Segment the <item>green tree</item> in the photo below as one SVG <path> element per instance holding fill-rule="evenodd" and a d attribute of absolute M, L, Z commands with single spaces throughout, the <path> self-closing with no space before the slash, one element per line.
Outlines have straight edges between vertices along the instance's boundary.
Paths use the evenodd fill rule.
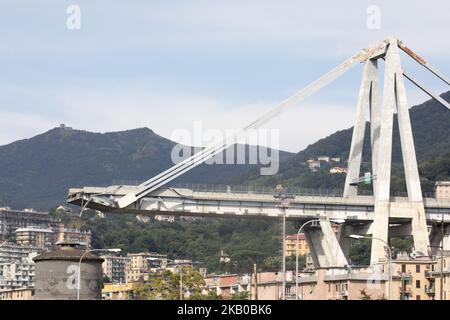
<path fill-rule="evenodd" d="M 249 300 L 250 296 L 250 293 L 247 291 L 243 291 L 241 292 L 233 293 L 231 296 L 231 300 Z"/>
<path fill-rule="evenodd" d="M 173 273 L 170 271 L 165 271 L 159 274 L 151 275 L 148 280 L 137 287 L 136 292 L 137 299 L 148 300 L 176 300 L 180 299 L 180 273 L 178 272 Z M 181 270 L 183 294 L 190 293 L 187 297 L 189 299 L 194 299 L 196 298 L 201 299 L 201 292 L 205 285 L 202 275 L 198 271 L 191 267 L 182 267 Z"/>

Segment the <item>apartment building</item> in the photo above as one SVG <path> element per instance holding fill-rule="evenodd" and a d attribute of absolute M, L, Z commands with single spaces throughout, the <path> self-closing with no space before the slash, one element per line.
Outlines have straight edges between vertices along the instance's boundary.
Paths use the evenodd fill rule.
<path fill-rule="evenodd" d="M 399 255 L 394 262 L 393 283 L 393 299 L 400 300 L 434 300 L 435 292 L 435 283 L 434 279 L 428 276 L 429 272 L 435 271 L 436 267 L 437 261 L 433 260 L 428 257 L 419 257 L 413 258 L 405 254 L 403 255 Z"/>
<path fill-rule="evenodd" d="M 136 297 L 134 293 L 136 288 L 136 284 L 132 283 L 108 283 L 110 284 L 105 284 L 102 290 L 102 300 L 132 300 Z"/>
<path fill-rule="evenodd" d="M 22 289 L 12 289 L 0 290 L 0 300 L 32 300 L 33 298 L 34 293 L 34 289 L 24 288 L 20 288 Z"/>
<path fill-rule="evenodd" d="M 376 272 L 377 270 L 361 268 L 353 270 L 337 269 L 317 269 L 314 274 L 305 276 L 299 278 L 299 284 L 298 293 L 299 299 L 306 300 L 357 300 L 361 299 L 363 289 L 366 294 L 374 299 L 381 299 L 386 298 L 387 294 L 386 289 L 386 283 L 388 280 L 388 275 L 382 272 Z M 294 293 L 295 296 L 295 288 Z"/>
<path fill-rule="evenodd" d="M 72 228 L 67 228 L 63 223 L 58 223 L 53 226 L 54 237 L 53 241 L 55 245 L 58 241 L 69 241 L 80 242 L 81 246 L 87 248 L 87 249 L 91 248 L 92 238 L 91 231 L 83 231 L 78 229 Z"/>
<path fill-rule="evenodd" d="M 242 292 L 250 292 L 251 276 L 247 275 L 227 274 L 223 275 L 212 275 L 205 277 L 205 288 L 202 293 L 213 292 L 226 298 L 230 297 L 234 294 Z"/>
<path fill-rule="evenodd" d="M 282 299 L 283 281 L 282 273 L 276 272 L 259 272 L 259 273 L 251 275 L 250 296 L 250 300 L 278 300 Z M 285 296 L 287 300 L 295 299 L 295 277 L 293 271 L 286 271 L 286 292 Z"/>
<path fill-rule="evenodd" d="M 339 167 L 334 167 L 329 170 L 329 172 L 332 174 L 340 174 L 347 173 L 347 168 Z"/>
<path fill-rule="evenodd" d="M 42 228 L 38 226 L 30 226 L 32 227 L 19 228 L 15 231 L 16 239 L 16 244 L 24 246 L 32 246 L 41 248 L 46 249 L 51 249 L 53 245 L 53 230 L 46 228 Z"/>
<path fill-rule="evenodd" d="M 131 259 L 130 257 L 115 256 L 109 255 L 100 256 L 105 260 L 102 264 L 103 274 L 109 279 L 111 283 L 121 283 L 126 282 L 126 269 L 128 264 L 130 263 Z"/>
<path fill-rule="evenodd" d="M 15 231 L 20 228 L 24 228 L 32 226 L 38 226 L 43 228 L 47 228 L 52 224 L 52 220 L 47 212 L 38 212 L 31 209 L 18 210 L 14 210 L 8 207 L 0 208 L 0 240 L 11 240 L 15 235 Z"/>
<path fill-rule="evenodd" d="M 437 181 L 435 184 L 435 189 L 436 199 L 443 199 L 447 200 L 450 199 L 450 181 Z"/>
<path fill-rule="evenodd" d="M 297 249 L 298 247 L 298 254 L 304 256 L 304 255 L 308 255 L 310 252 L 309 247 L 304 234 L 302 233 L 303 234 L 299 234 L 298 243 L 297 242 L 297 234 L 288 235 L 286 236 L 285 247 L 285 252 L 286 256 L 296 256 Z"/>
<path fill-rule="evenodd" d="M 26 246 L 20 246 L 12 244 L 3 244 L 0 248 L 0 290 L 7 290 L 23 288 L 34 288 L 34 278 L 35 274 L 33 258 L 42 252 L 42 248 Z"/>
<path fill-rule="evenodd" d="M 149 274 L 159 272 L 167 267 L 168 260 L 166 255 L 155 253 L 144 253 L 136 253 L 126 255 L 130 259 L 126 267 L 126 281 L 129 282 L 144 280 L 148 277 Z"/>

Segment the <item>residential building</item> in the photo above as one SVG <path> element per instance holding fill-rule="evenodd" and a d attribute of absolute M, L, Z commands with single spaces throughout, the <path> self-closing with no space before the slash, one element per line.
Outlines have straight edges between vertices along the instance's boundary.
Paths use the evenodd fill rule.
<path fill-rule="evenodd" d="M 5 208 L 0 208 L 0 240 L 12 240 L 15 235 L 15 231 L 20 228 L 24 228 L 32 226 L 37 226 L 47 228 L 51 225 L 52 221 L 50 217 L 47 212 L 38 212 L 31 209 L 18 210 L 14 210 L 8 207 L 3 207 Z"/>
<path fill-rule="evenodd" d="M 133 300 L 135 297 L 134 291 L 136 287 L 136 283 L 120 283 L 122 284 L 114 283 L 108 283 L 110 284 L 105 284 L 103 289 L 102 290 L 102 299 L 105 300 Z"/>
<path fill-rule="evenodd" d="M 450 300 L 450 272 L 449 268 L 450 256 L 445 252 L 443 263 L 443 273 L 440 268 L 440 257 L 416 256 L 401 253 L 392 261 L 391 274 L 392 280 L 389 284 L 389 274 L 386 261 L 369 268 L 339 269 L 319 269 L 309 276 L 299 278 L 299 297 L 308 300 L 326 300 L 330 299 L 357 300 L 362 298 L 362 291 L 373 299 L 389 298 L 389 286 L 390 288 L 390 299 L 395 300 L 440 300 L 440 280 L 441 274 L 443 286 L 442 295 L 442 300 Z"/>
<path fill-rule="evenodd" d="M 435 184 L 435 189 L 436 199 L 450 199 L 450 181 L 437 181 Z"/>
<path fill-rule="evenodd" d="M 337 269 L 317 269 L 314 274 L 308 276 L 300 277 L 299 282 L 298 294 L 300 299 L 305 300 L 357 300 L 361 299 L 363 290 L 369 296 L 373 299 L 384 299 L 387 295 L 387 289 L 386 284 L 389 276 L 385 273 L 377 272 L 373 269 L 366 269 L 362 268 L 353 270 Z"/>
<path fill-rule="evenodd" d="M 282 273 L 276 272 L 260 272 L 251 276 L 250 295 L 250 300 L 278 300 L 282 299 L 283 282 Z M 286 292 L 285 296 L 287 300 L 295 299 L 295 277 L 293 271 L 286 271 Z"/>
<path fill-rule="evenodd" d="M 428 256 L 420 257 L 412 257 L 406 254 L 400 254 L 395 261 L 394 259 L 393 286 L 392 290 L 393 299 L 400 300 L 434 300 L 436 295 L 436 277 L 440 274 L 436 272 L 438 269 L 438 264 L 436 259 L 432 259 Z"/>
<path fill-rule="evenodd" d="M 18 228 L 15 233 L 16 235 L 16 242 L 18 245 L 39 247 L 45 249 L 51 249 L 53 245 L 53 231 L 48 228 L 44 228 L 36 226 L 30 226 L 32 227 Z"/>
<path fill-rule="evenodd" d="M 429 285 L 425 288 L 427 293 L 434 296 L 434 300 L 441 300 L 450 300 L 450 252 L 444 250 L 444 254 L 443 259 L 440 255 L 440 249 L 436 256 L 435 255 L 436 264 L 425 271 L 425 276 L 429 281 Z M 442 287 L 441 284 L 441 276 L 442 278 Z"/>
<path fill-rule="evenodd" d="M 298 254 L 304 256 L 304 255 L 308 255 L 310 252 L 308 244 L 305 235 L 301 233 L 298 238 L 298 244 L 297 241 L 297 234 L 288 235 L 286 236 L 285 247 L 285 255 L 288 256 L 296 256 L 297 248 L 298 250 Z M 297 247 L 296 245 L 297 242 Z"/>
<path fill-rule="evenodd" d="M 42 248 L 26 246 L 20 246 L 12 244 L 3 244 L 0 248 L 0 290 L 7 290 L 23 288 L 34 288 L 34 277 L 35 275 L 33 258 L 42 252 Z"/>
<path fill-rule="evenodd" d="M 170 271 L 173 272 L 177 272 L 178 268 L 183 267 L 193 267 L 194 264 L 192 260 L 188 259 L 176 259 L 172 260 L 168 260 L 165 269 Z"/>
<path fill-rule="evenodd" d="M 213 292 L 226 298 L 230 298 L 233 294 L 243 292 L 250 292 L 251 276 L 247 275 L 227 274 L 225 275 L 210 275 L 205 278 L 205 289 L 203 293 Z"/>
<path fill-rule="evenodd" d="M 167 267 L 168 260 L 166 255 L 155 253 L 133 253 L 127 255 L 130 259 L 126 267 L 126 281 L 129 282 L 138 281 L 147 278 L 148 274 L 159 272 Z"/>
<path fill-rule="evenodd" d="M 103 265 L 102 263 L 103 274 L 109 279 L 111 283 L 121 283 L 126 282 L 126 266 L 130 263 L 131 259 L 130 257 L 117 256 L 109 255 L 100 256 L 104 259 Z"/>
<path fill-rule="evenodd" d="M 320 161 L 315 160 L 311 159 L 306 161 L 308 162 L 307 163 L 309 167 L 312 171 L 316 171 L 319 167 L 320 169 Z"/>
<path fill-rule="evenodd" d="M 219 262 L 224 263 L 229 263 L 231 259 L 229 255 L 222 250 L 221 251 L 219 259 Z"/>
<path fill-rule="evenodd" d="M 329 172 L 332 174 L 340 174 L 347 173 L 347 168 L 339 167 L 334 167 L 329 170 Z"/>
<path fill-rule="evenodd" d="M 53 241 L 55 245 L 58 241 L 70 241 L 79 242 L 82 247 L 91 248 L 92 236 L 90 231 L 83 231 L 78 229 L 65 227 L 65 225 L 61 223 L 57 223 L 53 228 L 54 233 L 54 237 Z"/>
<path fill-rule="evenodd" d="M 0 300 L 33 300 L 34 290 L 29 288 L 22 288 L 20 289 L 12 289 L 0 290 Z"/>

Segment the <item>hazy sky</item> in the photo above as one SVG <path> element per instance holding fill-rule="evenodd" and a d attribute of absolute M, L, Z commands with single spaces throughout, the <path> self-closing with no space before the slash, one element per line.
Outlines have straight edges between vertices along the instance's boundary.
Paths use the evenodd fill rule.
<path fill-rule="evenodd" d="M 145 1 L 105 0 L 39 1 L 1 0 L 0 6 L 0 145 L 30 137 L 63 123 L 74 128 L 101 132 L 122 130 L 145 126 L 170 139 L 176 129 L 192 129 L 194 121 L 203 121 L 204 128 L 233 129 L 246 124 L 361 49 L 390 35 L 397 36 L 446 74 L 450 74 L 449 54 L 450 50 L 450 3 L 446 1 L 267 1 L 263 0 L 251 1 L 216 0 L 204 1 Z M 280 129 L 280 147 L 295 152 L 336 130 L 350 127 L 355 117 L 355 105 L 362 68 L 358 66 L 331 86 L 270 123 L 267 127 Z M 404 65 L 438 93 L 449 89 L 430 77 L 405 56 Z M 67 6 L 77 4 L 81 10 L 81 29 L 67 29 Z M 371 4 L 380 7 L 380 29 L 367 28 L 367 20 L 374 16 L 366 11 Z M 408 85 L 410 104 L 423 102 L 428 97 Z"/>

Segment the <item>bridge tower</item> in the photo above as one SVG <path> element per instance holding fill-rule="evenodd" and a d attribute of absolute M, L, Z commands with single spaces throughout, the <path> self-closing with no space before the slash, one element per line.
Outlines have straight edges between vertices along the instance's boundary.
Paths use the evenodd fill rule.
<path fill-rule="evenodd" d="M 364 136 L 367 117 L 370 122 L 370 138 L 372 158 L 372 175 L 374 179 L 373 189 L 375 198 L 374 219 L 369 230 L 373 237 L 384 241 L 372 241 L 371 256 L 371 265 L 387 257 L 383 242 L 389 242 L 389 217 L 392 210 L 410 211 L 405 216 L 412 217 L 408 231 L 413 237 L 415 251 L 427 253 L 429 246 L 429 240 L 414 144 L 405 86 L 400 58 L 399 41 L 394 38 L 389 38 L 388 46 L 384 54 L 368 59 L 365 64 L 357 104 L 357 114 L 352 139 L 349 157 L 347 177 L 345 182 L 344 197 L 357 197 L 357 184 L 351 183 L 358 180 L 360 173 Z M 392 153 L 394 108 L 396 109 L 398 121 L 403 161 L 408 197 L 408 201 L 400 205 L 391 201 L 390 192 Z M 380 59 L 385 60 L 384 83 L 383 94 L 381 98 L 379 86 L 378 63 Z"/>
<path fill-rule="evenodd" d="M 349 157 L 348 169 L 343 196 L 346 203 L 351 204 L 353 200 L 359 200 L 357 185 L 354 181 L 358 181 L 361 169 L 363 144 L 367 117 L 371 123 L 370 138 L 370 145 L 372 153 L 372 171 L 374 178 L 374 210 L 367 215 L 366 220 L 357 227 L 346 215 L 341 218 L 345 221 L 335 235 L 329 218 L 330 212 L 326 205 L 315 211 L 314 215 L 306 218 L 315 217 L 318 223 L 315 227 L 306 227 L 304 231 L 312 254 L 315 266 L 321 268 L 342 268 L 348 264 L 349 240 L 346 236 L 353 233 L 370 234 L 379 241 L 372 241 L 371 256 L 371 265 L 385 259 L 384 242 L 388 242 L 390 236 L 413 235 L 415 251 L 427 253 L 429 248 L 429 239 L 424 206 L 419 177 L 404 80 L 406 78 L 445 107 L 450 109 L 449 103 L 417 81 L 403 70 L 400 59 L 400 49 L 425 68 L 450 86 L 450 79 L 444 75 L 407 47 L 398 39 L 391 37 L 361 50 L 241 129 L 222 140 L 218 141 L 135 187 L 113 186 L 109 189 L 98 189 L 93 193 L 77 190 L 72 191 L 69 202 L 87 207 L 114 212 L 130 210 L 153 211 L 145 208 L 148 203 L 145 199 L 158 195 L 159 200 L 162 187 L 235 143 L 235 138 L 265 124 L 275 117 L 291 108 L 339 78 L 356 65 L 363 63 L 364 67 L 357 103 L 357 113 Z M 394 108 L 397 113 L 408 197 L 400 199 L 391 199 L 390 193 Z M 380 93 L 378 64 L 380 60 L 385 60 L 383 89 Z M 433 230 L 430 235 L 433 245 L 439 242 L 439 230 Z M 447 226 L 445 246 L 450 246 L 450 226 Z M 192 200 L 190 196 L 177 204 L 183 208 Z M 241 214 L 241 203 L 238 208 L 231 206 L 230 211 L 236 210 Z M 157 200 L 157 210 L 161 210 L 161 201 Z M 218 211 L 224 202 L 218 200 Z M 400 225 L 389 229 L 391 223 L 395 223 Z M 260 210 L 272 210 L 261 205 Z"/>

